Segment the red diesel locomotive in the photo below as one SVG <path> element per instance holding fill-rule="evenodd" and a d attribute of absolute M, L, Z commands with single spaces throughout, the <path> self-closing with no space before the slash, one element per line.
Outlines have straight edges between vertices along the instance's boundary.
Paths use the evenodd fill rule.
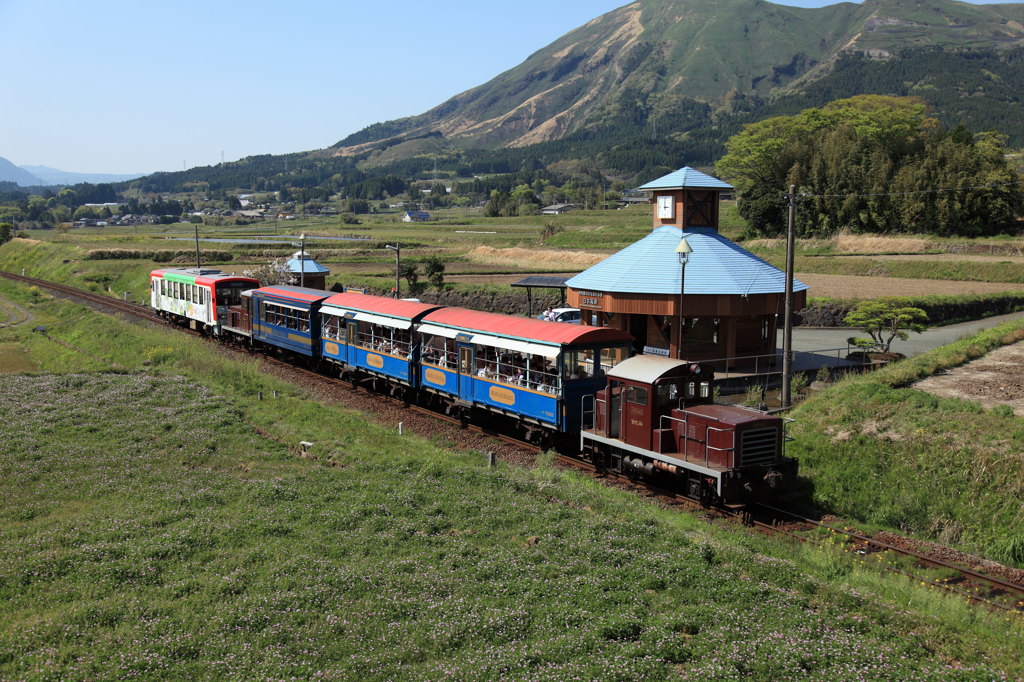
<path fill-rule="evenodd" d="M 713 403 L 713 371 L 708 366 L 655 356 L 633 356 L 607 371 L 608 385 L 584 404 L 580 444 L 580 456 L 604 470 L 636 476 L 669 478 L 687 496 L 705 503 L 735 503 L 777 495 L 796 479 L 797 462 L 784 456 L 785 419 L 747 408 Z"/>

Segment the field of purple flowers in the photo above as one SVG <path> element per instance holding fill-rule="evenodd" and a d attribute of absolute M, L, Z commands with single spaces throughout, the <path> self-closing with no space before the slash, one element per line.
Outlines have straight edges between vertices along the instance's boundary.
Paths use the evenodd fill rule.
<path fill-rule="evenodd" d="M 281 444 L 259 437 L 245 421 L 246 410 L 181 377 L 133 373 L 0 376 L 0 496 L 0 679 L 234 678 L 239 679 L 725 679 L 998 679 L 1022 674 L 987 662 L 974 646 L 943 629 L 806 576 L 791 563 L 697 537 L 644 502 L 552 469 L 487 468 L 419 441 L 398 441 L 390 435 L 350 436 L 337 467 L 293 458 Z"/>

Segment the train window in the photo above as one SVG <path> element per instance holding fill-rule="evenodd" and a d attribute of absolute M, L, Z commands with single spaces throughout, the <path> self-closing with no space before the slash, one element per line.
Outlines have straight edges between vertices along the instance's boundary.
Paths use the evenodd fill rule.
<path fill-rule="evenodd" d="M 580 379 L 593 378 L 595 370 L 595 350 L 581 350 L 579 351 L 569 351 L 564 354 L 564 358 L 563 371 L 565 379 Z"/>
<path fill-rule="evenodd" d="M 663 406 L 676 404 L 677 400 L 680 396 L 679 387 L 674 383 L 668 384 L 659 384 L 656 386 L 657 400 L 658 405 Z"/>
<path fill-rule="evenodd" d="M 456 341 L 439 335 L 421 335 L 422 358 L 424 362 L 436 365 L 443 368 L 454 367 L 456 363 L 457 347 Z"/>
<path fill-rule="evenodd" d="M 646 406 L 648 402 L 648 390 L 646 387 L 628 386 L 626 388 L 626 401 L 632 404 L 642 406 Z"/>
<path fill-rule="evenodd" d="M 621 347 L 615 348 L 607 348 L 601 349 L 600 371 L 602 375 L 607 373 L 608 371 L 621 362 L 627 357 L 627 348 Z"/>
<path fill-rule="evenodd" d="M 469 347 L 463 347 L 459 349 L 459 372 L 465 375 L 470 375 L 474 374 L 473 367 L 473 348 Z"/>
<path fill-rule="evenodd" d="M 321 318 L 322 336 L 328 339 L 341 340 L 342 328 L 343 330 L 342 318 L 334 315 L 322 314 Z"/>

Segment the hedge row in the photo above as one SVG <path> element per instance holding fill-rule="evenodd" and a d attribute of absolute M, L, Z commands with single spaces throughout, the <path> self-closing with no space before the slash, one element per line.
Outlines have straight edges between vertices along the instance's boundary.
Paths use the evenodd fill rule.
<path fill-rule="evenodd" d="M 931 326 L 943 325 L 1013 313 L 1024 309 L 1024 292 L 1011 292 L 992 294 L 980 294 L 957 296 L 891 297 L 890 300 L 896 301 L 899 305 L 920 308 L 926 312 Z M 858 301 L 828 300 L 812 300 L 808 307 L 796 312 L 794 324 L 802 326 L 837 327 L 846 326 L 842 320 L 856 305 Z"/>
<path fill-rule="evenodd" d="M 196 251 L 192 250 L 147 250 L 125 249 L 95 249 L 90 251 L 85 255 L 85 260 L 101 260 L 142 259 L 162 263 L 171 262 L 180 259 L 189 259 L 194 262 Z M 224 262 L 231 261 L 234 257 L 231 252 L 222 250 L 200 250 L 201 259 L 205 262 L 211 261 Z"/>

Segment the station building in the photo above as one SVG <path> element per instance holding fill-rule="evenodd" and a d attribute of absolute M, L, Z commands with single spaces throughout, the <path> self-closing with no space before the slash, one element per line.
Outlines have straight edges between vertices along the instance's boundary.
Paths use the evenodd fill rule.
<path fill-rule="evenodd" d="M 733 186 L 687 166 L 639 187 L 653 196 L 653 230 L 648 236 L 565 282 L 567 303 L 583 310 L 582 323 L 615 328 L 629 333 L 635 338 L 638 352 L 696 361 L 719 360 L 727 368 L 745 364 L 745 358 L 776 354 L 776 328 L 783 320 L 786 274 L 718 233 L 720 194 L 733 192 Z M 806 284 L 793 280 L 793 310 L 806 307 Z"/>

